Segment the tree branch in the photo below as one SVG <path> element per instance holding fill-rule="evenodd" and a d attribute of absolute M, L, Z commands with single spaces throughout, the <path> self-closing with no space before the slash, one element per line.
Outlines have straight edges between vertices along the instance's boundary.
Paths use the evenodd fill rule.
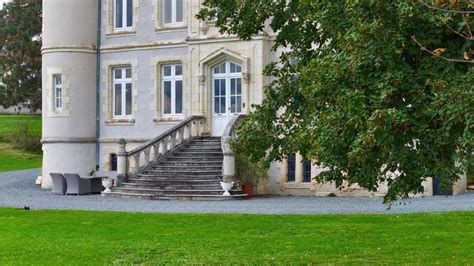
<path fill-rule="evenodd" d="M 417 41 L 415 36 L 411 36 L 411 39 L 419 46 L 422 51 L 425 51 L 436 57 L 438 57 L 445 60 L 449 62 L 464 63 L 474 63 L 474 61 L 473 59 L 469 60 L 464 60 L 448 58 L 435 53 L 432 51 L 423 46 L 420 42 Z"/>
<path fill-rule="evenodd" d="M 449 9 L 441 8 L 434 6 L 428 4 L 421 0 L 418 0 L 417 2 L 432 10 L 440 11 L 445 12 L 453 13 L 466 14 L 474 14 L 474 11 L 459 10 L 455 10 Z"/>

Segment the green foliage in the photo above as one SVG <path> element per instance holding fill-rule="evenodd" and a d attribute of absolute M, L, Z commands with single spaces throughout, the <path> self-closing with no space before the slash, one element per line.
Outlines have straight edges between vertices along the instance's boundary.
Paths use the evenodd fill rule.
<path fill-rule="evenodd" d="M 234 152 L 235 157 L 236 171 L 236 178 L 242 182 L 242 184 L 253 184 L 251 185 L 257 184 L 262 179 L 267 178 L 268 165 L 264 165 L 265 161 L 253 161 L 240 150 L 239 145 L 235 145 L 235 143 L 232 143 L 232 148 Z"/>
<path fill-rule="evenodd" d="M 50 265 L 157 264 L 180 265 L 184 264 L 267 265 L 293 264 L 298 265 L 329 264 L 377 264 L 468 265 L 474 263 L 474 212 L 429 213 L 402 215 L 250 215 L 228 214 L 166 214 L 36 210 L 32 211 L 9 209 L 0 209 L 0 222 L 2 228 L 0 264 L 31 265 L 46 264 Z"/>
<path fill-rule="evenodd" d="M 40 153 L 41 151 L 41 136 L 38 136 L 32 133 L 27 123 L 22 123 L 17 125 L 17 128 L 7 136 L 7 141 L 14 147 L 12 148 L 28 151 Z"/>
<path fill-rule="evenodd" d="M 3 66 L 3 82 L 5 86 L 0 87 L 0 105 L 7 107 L 15 105 L 20 103 L 24 103 L 33 110 L 41 109 L 41 47 L 42 43 L 41 39 L 42 23 L 42 0 L 12 0 L 4 5 L 3 9 L 0 10 L 0 65 Z"/>
<path fill-rule="evenodd" d="M 206 7 L 199 12 L 198 18 L 215 21 L 220 30 L 248 39 L 262 31 L 266 22 L 276 34 L 274 49 L 281 47 L 292 48 L 280 55 L 279 62 L 268 65 L 264 73 L 275 78 L 265 89 L 266 98 L 238 127 L 238 144 L 250 159 L 272 161 L 284 159 L 285 155 L 298 151 L 329 169 L 316 177 L 317 181 L 334 181 L 339 188 L 345 179 L 351 184 L 357 184 L 372 191 L 376 190 L 379 182 L 387 182 L 389 187 L 385 202 L 423 191 L 422 182 L 427 177 L 439 177 L 445 187 L 451 185 L 473 160 L 474 126 L 474 64 L 453 63 L 422 50 L 412 37 L 431 51 L 441 51 L 446 58 L 461 58 L 468 51 L 474 50 L 473 41 L 461 37 L 453 31 L 465 27 L 474 28 L 472 21 L 457 13 L 438 12 L 414 1 L 386 1 L 382 0 L 360 1 L 324 0 L 314 1 L 292 0 L 204 0 Z M 455 8 L 473 9 L 464 2 Z"/>

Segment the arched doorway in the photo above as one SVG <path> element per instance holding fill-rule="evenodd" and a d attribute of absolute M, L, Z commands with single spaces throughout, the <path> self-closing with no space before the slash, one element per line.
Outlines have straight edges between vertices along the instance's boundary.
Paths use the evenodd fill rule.
<path fill-rule="evenodd" d="M 242 66 L 229 60 L 226 60 L 215 65 L 212 69 L 212 136 L 221 136 L 227 124 L 234 116 L 242 113 Z"/>

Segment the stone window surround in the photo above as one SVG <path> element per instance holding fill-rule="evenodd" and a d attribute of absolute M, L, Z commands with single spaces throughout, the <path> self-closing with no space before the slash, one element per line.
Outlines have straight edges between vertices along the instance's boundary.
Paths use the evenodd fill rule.
<path fill-rule="evenodd" d="M 178 56 L 174 57 L 156 57 L 151 59 L 152 79 L 154 86 L 151 90 L 154 100 L 152 104 L 151 108 L 154 113 L 154 122 L 158 123 L 162 122 L 179 121 L 183 120 L 187 114 L 189 109 L 187 106 L 187 96 L 185 96 L 189 94 L 189 82 L 190 76 L 189 69 L 186 56 Z M 182 100 L 183 106 L 182 113 L 177 115 L 163 115 L 162 110 L 162 81 L 163 81 L 161 76 L 162 74 L 161 70 L 163 65 L 169 65 L 172 64 L 182 64 L 182 77 L 183 83 Z"/>
<path fill-rule="evenodd" d="M 155 22 L 155 31 L 176 31 L 185 30 L 187 27 L 189 19 L 189 1 L 185 0 L 183 0 L 183 21 L 182 23 L 170 24 L 164 24 L 162 16 L 163 10 L 164 0 L 154 0 L 154 4 L 155 6 L 152 18 Z M 190 1 L 194 1 L 196 0 L 192 0 Z"/>
<path fill-rule="evenodd" d="M 105 27 L 105 34 L 107 37 L 118 36 L 128 35 L 132 35 L 136 33 L 136 26 L 138 22 L 139 18 L 139 13 L 138 15 L 139 7 L 139 0 L 133 0 L 133 16 L 132 27 L 123 29 L 116 30 L 114 26 L 114 0 L 105 0 L 103 4 L 104 16 L 103 20 L 103 24 Z"/>
<path fill-rule="evenodd" d="M 71 72 L 69 68 L 47 68 L 47 79 L 46 83 L 47 93 L 47 117 L 66 117 L 70 116 L 70 110 L 71 112 L 70 103 L 70 86 Z M 54 100 L 55 94 L 53 80 L 53 75 L 58 75 L 56 74 L 61 74 L 62 88 L 62 108 L 59 110 L 56 109 Z"/>
<path fill-rule="evenodd" d="M 101 97 L 101 109 L 105 116 L 105 121 L 106 125 L 133 125 L 135 122 L 135 114 L 138 110 L 138 73 L 137 69 L 138 65 L 138 59 L 129 59 L 127 60 L 116 60 L 104 61 L 102 65 L 101 78 L 102 82 Z M 122 118 L 117 119 L 113 117 L 112 94 L 113 76 L 112 69 L 117 67 L 131 67 L 132 71 L 132 113 L 129 118 L 122 119 Z"/>

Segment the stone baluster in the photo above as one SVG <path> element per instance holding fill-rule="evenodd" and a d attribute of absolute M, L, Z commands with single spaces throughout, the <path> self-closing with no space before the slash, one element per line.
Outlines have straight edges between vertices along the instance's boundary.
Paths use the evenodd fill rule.
<path fill-rule="evenodd" d="M 145 164 L 148 164 L 150 162 L 150 158 L 151 146 L 148 147 L 144 150 Z"/>
<path fill-rule="evenodd" d="M 170 137 L 171 137 L 171 140 L 170 147 L 171 145 L 170 149 L 172 149 L 177 145 L 176 141 L 176 137 L 177 133 L 175 132 L 173 133 L 172 133 Z"/>
<path fill-rule="evenodd" d="M 162 154 L 166 154 L 166 153 L 168 150 L 168 141 L 166 137 L 161 141 L 162 147 Z"/>
<path fill-rule="evenodd" d="M 184 128 L 180 128 L 178 131 L 179 134 L 177 135 L 179 136 L 178 143 L 179 144 L 183 143 L 184 139 Z"/>
<path fill-rule="evenodd" d="M 128 170 L 128 162 L 126 148 L 126 143 L 125 139 L 121 138 L 119 141 L 119 146 L 117 154 L 117 176 L 115 180 L 114 181 L 114 185 L 116 186 L 120 186 L 125 178 L 127 174 Z"/>
<path fill-rule="evenodd" d="M 159 143 L 160 142 L 153 144 L 154 150 L 154 156 L 153 161 L 155 161 L 156 162 L 160 156 Z"/>

